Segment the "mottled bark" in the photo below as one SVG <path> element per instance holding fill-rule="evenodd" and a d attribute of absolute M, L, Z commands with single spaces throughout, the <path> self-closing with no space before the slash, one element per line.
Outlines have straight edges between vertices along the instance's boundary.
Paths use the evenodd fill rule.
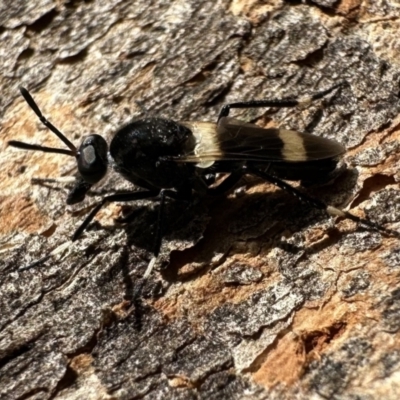
<path fill-rule="evenodd" d="M 238 184 L 244 189 L 216 199 L 195 202 L 191 207 L 171 200 L 167 205 L 167 232 L 159 266 L 143 289 L 141 307 L 135 310 L 130 301 L 150 258 L 158 202 L 144 201 L 126 205 L 115 204 L 103 209 L 83 237 L 59 256 L 34 269 L 18 273 L 17 268 L 38 259 L 69 239 L 91 205 L 107 192 L 131 188 L 127 182 L 112 173 L 83 203 L 71 208 L 65 205 L 69 184 L 31 182 L 32 178 L 53 178 L 75 174 L 73 158 L 11 149 L 5 144 L 12 139 L 58 147 L 62 145 L 38 120 L 19 94 L 18 85 L 27 86 L 48 118 L 77 145 L 84 134 L 100 133 L 109 139 L 119 126 L 145 114 L 181 120 L 216 120 L 220 107 L 227 102 L 305 94 L 324 89 L 343 79 L 350 84 L 304 109 L 263 109 L 235 111 L 236 117 L 265 126 L 279 126 L 336 139 L 348 149 L 344 159 L 348 169 L 331 185 L 306 189 L 311 195 L 400 231 L 400 214 L 398 189 L 400 42 L 398 38 L 400 9 L 396 1 L 241 1 L 162 0 L 66 2 L 7 0 L 0 5 L 1 115 L 0 212 L 1 247 L 0 278 L 0 399 L 130 399 L 134 398 L 275 399 L 397 399 L 400 388 L 400 241 L 364 229 L 347 220 L 336 221 L 298 201 L 289 194 L 251 177 Z M 119 226 L 113 219 L 132 208 L 139 211 L 134 222 Z"/>

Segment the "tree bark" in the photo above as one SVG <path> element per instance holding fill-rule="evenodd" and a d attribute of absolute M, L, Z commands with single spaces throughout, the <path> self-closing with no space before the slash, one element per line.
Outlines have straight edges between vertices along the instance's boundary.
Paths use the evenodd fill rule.
<path fill-rule="evenodd" d="M 330 185 L 303 189 L 310 195 L 398 231 L 400 217 L 398 181 L 400 43 L 398 37 L 400 10 L 395 0 L 369 1 L 354 0 L 274 1 L 124 1 L 120 0 L 69 2 L 7 0 L 0 5 L 1 119 L 0 205 L 1 209 L 0 314 L 0 399 L 121 399 L 146 398 L 263 399 L 397 399 L 400 388 L 400 289 L 400 240 L 359 226 L 349 220 L 335 220 L 262 181 L 247 176 L 228 196 L 186 204 L 167 202 L 166 231 L 158 267 L 142 287 L 140 304 L 131 301 L 151 257 L 158 202 L 140 201 L 128 205 L 112 204 L 102 210 L 81 239 L 42 265 L 26 271 L 17 271 L 67 242 L 92 205 L 107 193 L 132 189 L 131 185 L 113 172 L 80 205 L 65 206 L 69 184 L 56 181 L 40 182 L 31 179 L 67 177 L 77 173 L 73 157 L 17 150 L 6 145 L 10 139 L 62 148 L 62 143 L 42 125 L 18 92 L 19 85 L 29 88 L 44 115 L 77 146 L 84 135 L 99 133 L 109 140 L 119 126 L 146 115 L 182 120 L 216 121 L 221 106 L 229 102 L 303 95 L 323 90 L 343 80 L 350 83 L 305 108 L 235 110 L 235 118 L 265 126 L 279 126 L 334 139 L 346 146 L 346 170 Z M 137 214 L 135 220 L 124 226 L 115 222 L 116 217 L 133 209 Z"/>

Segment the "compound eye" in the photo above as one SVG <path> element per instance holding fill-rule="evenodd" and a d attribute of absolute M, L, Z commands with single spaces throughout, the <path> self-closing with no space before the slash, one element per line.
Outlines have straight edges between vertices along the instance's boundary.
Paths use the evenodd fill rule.
<path fill-rule="evenodd" d="M 107 155 L 108 147 L 104 138 L 99 135 L 92 134 L 84 138 L 79 148 L 77 157 L 78 163 L 78 169 L 83 179 L 87 182 L 93 184 L 98 182 L 105 176 L 107 169 Z"/>

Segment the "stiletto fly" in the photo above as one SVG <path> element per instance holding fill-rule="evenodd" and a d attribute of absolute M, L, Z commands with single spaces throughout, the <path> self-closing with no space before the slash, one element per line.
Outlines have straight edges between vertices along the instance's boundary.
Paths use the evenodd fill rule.
<path fill-rule="evenodd" d="M 142 190 L 107 195 L 92 209 L 72 236 L 72 242 L 78 239 L 102 207 L 112 202 L 125 202 L 160 197 L 157 225 L 154 240 L 154 254 L 145 273 L 144 278 L 149 275 L 156 261 L 161 247 L 164 228 L 163 219 L 166 198 L 190 201 L 194 192 L 203 195 L 220 195 L 229 190 L 246 174 L 254 175 L 287 191 L 306 203 L 331 215 L 347 218 L 389 235 L 399 236 L 398 232 L 383 227 L 375 223 L 329 205 L 288 184 L 285 180 L 310 182 L 328 180 L 346 149 L 339 143 L 322 137 L 290 130 L 274 128 L 267 129 L 229 117 L 230 109 L 261 107 L 293 107 L 309 103 L 321 98 L 344 85 L 340 83 L 326 90 L 298 98 L 259 100 L 227 104 L 221 110 L 217 122 L 178 122 L 161 118 L 146 118 L 131 122 L 117 131 L 108 145 L 105 139 L 97 134 L 86 135 L 77 149 L 52 123 L 44 117 L 35 101 L 25 88 L 20 88 L 21 94 L 43 124 L 49 129 L 65 144 L 68 149 L 47 147 L 13 140 L 7 144 L 21 149 L 63 154 L 77 158 L 78 177 L 66 200 L 67 204 L 74 204 L 82 201 L 89 190 L 105 176 L 109 165 L 131 183 Z M 29 269 L 47 260 L 60 250 L 61 246 L 41 259 L 20 269 Z M 219 173 L 226 173 L 225 179 L 218 183 L 212 178 Z"/>

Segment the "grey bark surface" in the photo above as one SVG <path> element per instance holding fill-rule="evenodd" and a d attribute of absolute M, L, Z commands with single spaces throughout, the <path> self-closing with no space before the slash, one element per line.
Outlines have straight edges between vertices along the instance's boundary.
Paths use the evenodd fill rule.
<path fill-rule="evenodd" d="M 250 177 L 238 184 L 241 189 L 224 197 L 184 205 L 171 201 L 167 203 L 166 232 L 159 265 L 143 289 L 140 310 L 131 306 L 132 295 L 149 263 L 157 214 L 157 201 L 139 201 L 128 205 L 113 204 L 101 211 L 82 238 L 57 257 L 34 269 L 18 273 L 17 269 L 41 257 L 68 240 L 90 207 L 106 193 L 130 189 L 130 184 L 111 172 L 82 204 L 67 208 L 65 201 L 69 186 L 56 182 L 36 184 L 32 178 L 54 178 L 75 174 L 74 160 L 64 156 L 22 151 L 7 147 L 7 141 L 13 139 L 59 147 L 60 143 L 38 120 L 17 91 L 20 84 L 30 90 L 45 115 L 76 144 L 87 134 L 98 133 L 110 139 L 117 128 L 135 118 L 150 114 L 178 120 L 216 120 L 220 106 L 230 102 L 308 94 L 345 80 L 350 84 L 303 109 L 256 109 L 235 111 L 235 117 L 265 126 L 278 126 L 332 138 L 345 145 L 347 170 L 331 185 L 305 189 L 313 196 L 400 231 L 399 180 L 400 42 L 398 38 L 400 10 L 396 1 L 269 1 L 121 1 L 54 2 L 43 0 L 30 3 L 20 0 L 0 4 L 1 117 L 0 208 L 0 399 L 354 399 L 397 399 L 400 388 L 400 240 L 363 229 L 346 220 L 336 221 L 298 201 L 289 194 Z M 113 219 L 126 210 L 137 210 L 137 219 L 126 225 L 118 225 Z"/>

